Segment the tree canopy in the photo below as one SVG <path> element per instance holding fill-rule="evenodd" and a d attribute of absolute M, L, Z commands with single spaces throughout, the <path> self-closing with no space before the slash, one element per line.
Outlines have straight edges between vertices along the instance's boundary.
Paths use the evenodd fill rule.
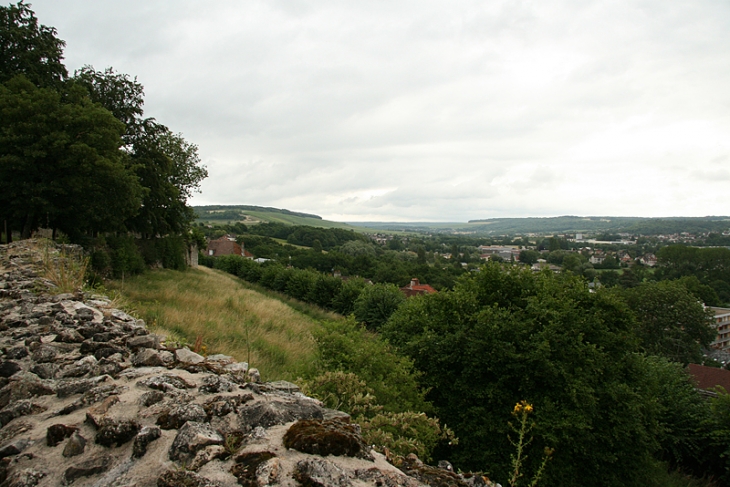
<path fill-rule="evenodd" d="M 618 294 L 602 291 L 592 293 L 580 277 L 502 268 L 494 263 L 475 275 L 462 278 L 453 291 L 408 299 L 381 329 L 385 338 L 413 359 L 438 416 L 454 430 L 460 441 L 457 448 L 442 450 L 440 455 L 451 458 L 459 468 L 486 471 L 494 478 L 507 478 L 513 446 L 508 441 L 510 414 L 518 401 L 525 400 L 535 408 L 534 452 L 547 447 L 556 449 L 547 471 L 546 484 L 578 487 L 591 478 L 590 485 L 643 485 L 643 477 L 662 450 L 662 442 L 676 425 L 672 424 L 675 391 L 663 389 L 658 378 L 681 372 L 664 359 L 649 360 L 639 353 L 639 339 L 634 335 L 635 315 Z M 697 397 L 684 374 L 674 384 L 686 394 Z M 524 467 L 536 470 L 541 455 L 534 454 Z"/>
<path fill-rule="evenodd" d="M 11 4 L 6 7 L 0 7 L 0 82 L 5 82 L 20 74 L 24 76 L 34 84 L 41 87 L 58 86 L 67 76 L 67 71 L 62 61 L 65 42 L 56 37 L 56 29 L 39 24 L 38 20 L 28 4 L 21 1 L 15 5 Z"/>
<path fill-rule="evenodd" d="M 12 229 L 21 230 L 24 236 L 41 226 L 61 230 L 74 240 L 101 232 L 135 231 L 149 237 L 184 233 L 195 216 L 187 201 L 207 175 L 207 171 L 201 163 L 196 146 L 153 119 L 143 119 L 144 89 L 137 80 L 108 68 L 103 72 L 86 65 L 70 79 L 62 62 L 64 42 L 56 37 L 55 29 L 40 25 L 29 5 L 21 2 L 0 8 L 0 176 L 0 216 Z"/>

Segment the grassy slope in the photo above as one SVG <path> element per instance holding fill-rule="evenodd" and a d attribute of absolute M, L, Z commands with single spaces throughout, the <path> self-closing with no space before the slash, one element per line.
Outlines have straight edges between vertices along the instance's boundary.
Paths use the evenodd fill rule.
<path fill-rule="evenodd" d="M 110 287 L 120 292 L 129 307 L 148 323 L 154 332 L 178 339 L 182 338 L 192 345 L 200 335 L 209 353 L 225 353 L 258 368 L 265 380 L 282 379 L 296 379 L 313 361 L 317 349 L 310 333 L 319 325 L 318 319 L 336 319 L 336 315 L 330 315 L 303 304 L 275 297 L 270 293 L 259 292 L 239 279 L 219 271 L 202 267 L 183 272 L 164 270 L 155 270 L 122 282 L 111 282 Z"/>

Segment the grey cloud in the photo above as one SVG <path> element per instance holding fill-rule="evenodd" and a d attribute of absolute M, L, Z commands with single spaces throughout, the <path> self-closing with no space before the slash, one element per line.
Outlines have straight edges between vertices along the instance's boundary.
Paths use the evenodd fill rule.
<path fill-rule="evenodd" d="M 678 179 L 666 167 L 701 165 L 730 151 L 720 140 L 730 140 L 730 91 L 730 5 L 709 0 L 628 2 L 567 0 L 555 2 L 521 1 L 467 1 L 456 4 L 433 0 L 380 2 L 292 1 L 221 1 L 211 4 L 189 1 L 34 0 L 33 5 L 42 23 L 56 26 L 68 45 L 66 51 L 69 68 L 91 64 L 137 75 L 146 88 L 146 112 L 197 144 L 211 174 L 194 202 L 264 204 L 324 214 L 379 215 L 381 219 L 465 219 L 485 216 L 573 213 L 636 214 L 650 209 L 658 214 L 709 213 L 720 204 L 719 197 L 698 189 L 709 182 L 701 176 Z M 697 120 L 714 133 L 681 150 L 660 137 L 643 146 L 633 139 L 629 129 L 610 132 L 636 118 L 651 120 L 652 127 L 638 127 L 649 134 Z M 659 200 L 661 194 L 701 194 L 676 206 Z M 636 173 L 653 180 L 647 195 L 646 180 L 625 176 Z M 622 185 L 619 198 L 603 182 Z M 605 169 L 608 164 L 623 172 L 623 178 Z M 657 156 L 666 143 L 669 160 Z M 599 184 L 594 174 L 606 174 Z"/>

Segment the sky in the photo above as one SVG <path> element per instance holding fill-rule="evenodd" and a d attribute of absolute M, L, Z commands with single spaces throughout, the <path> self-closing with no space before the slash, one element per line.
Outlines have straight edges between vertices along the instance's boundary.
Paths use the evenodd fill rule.
<path fill-rule="evenodd" d="M 41 24 L 55 27 L 66 44 L 65 63 L 70 72 L 88 64 L 100 71 L 108 67 L 135 77 L 145 86 L 145 112 L 196 145 L 209 174 L 190 204 L 249 204 L 309 212 L 335 221 L 464 221 L 481 218 L 572 215 L 595 216 L 701 216 L 730 214 L 730 2 L 713 0 L 584 0 L 488 1 L 374 0 L 362 2 L 279 0 L 219 0 L 212 2 L 185 0 L 29 0 Z"/>

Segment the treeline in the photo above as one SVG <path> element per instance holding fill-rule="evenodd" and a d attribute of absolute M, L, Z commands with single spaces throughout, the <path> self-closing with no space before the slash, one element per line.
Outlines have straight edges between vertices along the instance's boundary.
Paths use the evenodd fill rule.
<path fill-rule="evenodd" d="M 56 37 L 56 29 L 39 24 L 30 6 L 22 2 L 0 8 L 0 161 L 0 216 L 4 241 L 10 241 L 15 230 L 24 238 L 40 227 L 53 229 L 54 237 L 62 231 L 71 241 L 98 248 L 104 240 L 93 240 L 102 235 L 113 236 L 135 233 L 148 240 L 163 236 L 189 237 L 188 229 L 194 215 L 186 201 L 208 174 L 199 159 L 197 147 L 152 118 L 143 117 L 144 89 L 136 79 L 109 68 L 101 72 L 87 65 L 70 76 L 62 61 L 64 42 Z M 143 243 L 142 255 L 165 254 L 166 243 Z M 125 245 L 107 248 L 108 263 L 111 267 Z"/>
<path fill-rule="evenodd" d="M 299 300 L 317 305 L 322 308 L 344 315 L 354 314 L 358 321 L 366 324 L 375 329 L 384 323 L 406 298 L 396 285 L 382 283 L 369 286 L 363 278 L 348 279 L 344 281 L 340 278 L 311 270 L 288 267 L 273 262 L 262 265 L 239 256 L 230 255 L 213 258 L 212 266 L 251 282 L 256 283 L 268 289 L 282 293 Z"/>

